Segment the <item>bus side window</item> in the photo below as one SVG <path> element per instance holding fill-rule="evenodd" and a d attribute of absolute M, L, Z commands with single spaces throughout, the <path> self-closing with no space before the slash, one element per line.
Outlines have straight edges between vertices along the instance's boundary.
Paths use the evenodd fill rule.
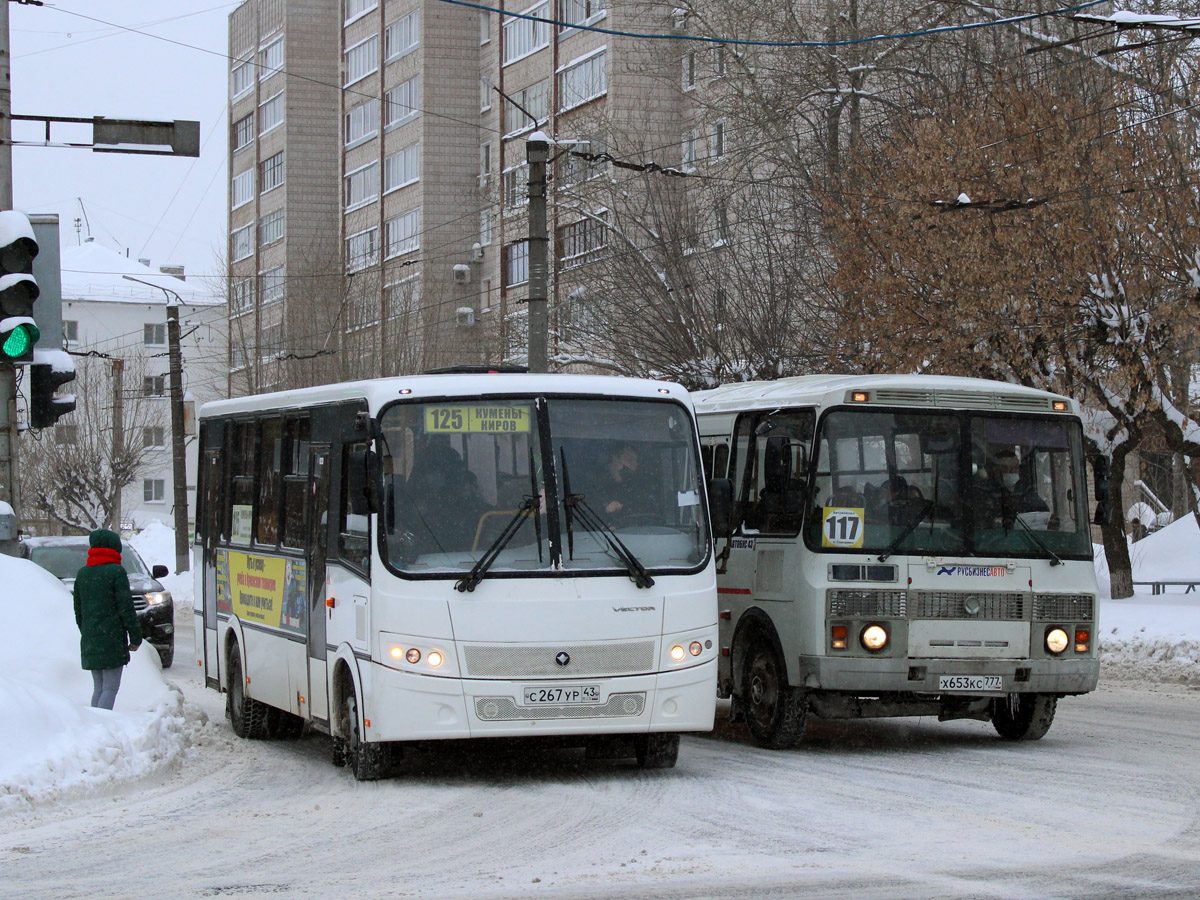
<path fill-rule="evenodd" d="M 258 502 L 255 535 L 256 543 L 276 546 L 278 539 L 279 509 L 282 445 L 282 419 L 270 418 L 262 422 L 260 435 L 258 477 Z"/>
<path fill-rule="evenodd" d="M 341 561 L 369 574 L 370 550 L 368 507 L 366 493 L 366 465 L 367 443 L 347 444 L 343 449 L 341 472 L 341 498 L 338 525 L 338 554 Z"/>
<path fill-rule="evenodd" d="M 711 478 L 722 478 L 727 477 L 730 451 L 727 442 L 716 445 L 713 453 Z"/>
<path fill-rule="evenodd" d="M 232 490 L 229 541 L 234 544 L 249 545 L 252 537 L 252 522 L 255 494 L 254 486 L 255 464 L 256 426 L 254 422 L 238 422 L 233 427 L 231 471 Z"/>
<path fill-rule="evenodd" d="M 286 421 L 282 471 L 283 479 L 281 546 L 292 548 L 304 548 L 308 531 L 308 502 L 310 494 L 308 487 L 311 424 L 309 418 L 290 418 Z"/>

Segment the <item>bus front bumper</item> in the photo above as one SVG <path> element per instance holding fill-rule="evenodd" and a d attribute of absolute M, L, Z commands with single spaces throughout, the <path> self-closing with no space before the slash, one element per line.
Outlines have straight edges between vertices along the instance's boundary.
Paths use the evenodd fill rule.
<path fill-rule="evenodd" d="M 365 711 L 370 722 L 365 731 L 369 741 L 400 741 L 449 739 L 710 731 L 713 727 L 716 702 L 716 660 L 711 660 L 695 666 L 663 673 L 612 678 L 597 677 L 572 680 L 514 681 L 466 679 L 417 675 L 374 664 L 367 666 L 375 703 Z M 600 689 L 598 703 L 532 703 L 526 695 L 526 688 L 576 688 L 595 685 Z"/>
<path fill-rule="evenodd" d="M 799 678 L 794 682 L 809 690 L 849 692 L 860 696 L 883 692 L 984 696 L 1011 693 L 1045 693 L 1062 695 L 1087 693 L 1095 689 L 1099 679 L 1099 660 L 1095 658 L 1060 659 L 970 659 L 800 656 L 799 661 Z M 983 692 L 945 691 L 940 682 L 942 676 L 1001 676 L 1002 686 L 999 690 Z"/>

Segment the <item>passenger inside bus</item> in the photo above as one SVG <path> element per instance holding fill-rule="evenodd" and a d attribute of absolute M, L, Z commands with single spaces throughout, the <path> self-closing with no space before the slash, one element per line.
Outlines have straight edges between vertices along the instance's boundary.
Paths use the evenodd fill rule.
<path fill-rule="evenodd" d="M 434 552 L 457 552 L 471 549 L 481 516 L 490 509 L 480 494 L 476 477 L 468 468 L 459 454 L 444 437 L 434 437 L 414 449 L 414 464 L 406 482 L 397 489 L 398 529 L 411 534 L 413 552 L 417 555 Z"/>
<path fill-rule="evenodd" d="M 984 473 L 978 473 L 974 487 L 974 505 L 976 516 L 976 527 L 981 528 L 1012 527 L 1014 519 L 1019 515 L 1027 517 L 1032 513 L 1048 513 L 1049 508 L 1037 491 L 1029 476 L 1031 467 L 1023 462 L 1011 447 L 991 448 Z M 1045 527 L 1045 523 L 1039 522 L 1040 527 Z"/>

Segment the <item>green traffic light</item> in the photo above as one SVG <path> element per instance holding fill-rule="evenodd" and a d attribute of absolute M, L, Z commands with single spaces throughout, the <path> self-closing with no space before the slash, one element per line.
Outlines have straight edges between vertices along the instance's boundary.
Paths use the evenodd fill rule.
<path fill-rule="evenodd" d="M 7 359 L 19 359 L 30 353 L 40 336 L 38 329 L 33 324 L 23 323 L 14 328 L 4 339 L 0 351 L 0 355 Z"/>

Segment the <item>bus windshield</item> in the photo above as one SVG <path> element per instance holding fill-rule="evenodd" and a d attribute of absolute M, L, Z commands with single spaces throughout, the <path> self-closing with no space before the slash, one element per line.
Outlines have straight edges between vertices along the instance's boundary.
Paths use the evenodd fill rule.
<path fill-rule="evenodd" d="M 694 430 L 687 410 L 673 402 L 621 399 L 490 397 L 484 399 L 401 402 L 388 407 L 380 417 L 384 495 L 381 550 L 388 565 L 403 574 L 456 576 L 472 570 L 483 557 L 494 554 L 486 576 L 533 572 L 628 570 L 624 547 L 645 570 L 693 570 L 706 561 L 709 543 Z"/>
<path fill-rule="evenodd" d="M 915 554 L 959 554 L 1089 558 L 1091 553 L 1079 423 L 1066 419 L 965 413 L 882 412 L 862 410 L 834 410 L 823 419 L 818 432 L 815 474 L 805 538 L 814 550 L 863 550 Z"/>

